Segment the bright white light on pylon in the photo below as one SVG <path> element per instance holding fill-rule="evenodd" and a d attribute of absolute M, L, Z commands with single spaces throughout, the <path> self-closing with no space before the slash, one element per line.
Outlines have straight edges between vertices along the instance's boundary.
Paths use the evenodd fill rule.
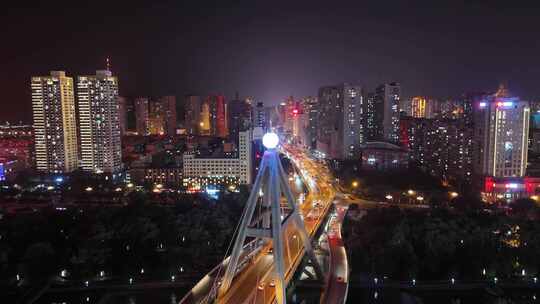
<path fill-rule="evenodd" d="M 264 146 L 269 149 L 273 149 L 276 148 L 279 142 L 279 138 L 278 138 L 277 134 L 273 133 L 266 133 L 263 137 L 262 141 Z"/>

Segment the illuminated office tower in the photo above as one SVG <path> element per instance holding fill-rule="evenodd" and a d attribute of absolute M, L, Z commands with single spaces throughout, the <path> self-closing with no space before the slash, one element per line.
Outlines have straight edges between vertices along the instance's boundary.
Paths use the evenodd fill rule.
<path fill-rule="evenodd" d="M 140 97 L 135 99 L 135 111 L 136 127 L 136 131 L 138 135 L 147 135 L 148 133 L 149 117 L 148 98 Z"/>
<path fill-rule="evenodd" d="M 511 96 L 506 88 L 501 85 L 498 91 L 492 95 L 487 95 L 474 104 L 474 124 L 475 154 L 474 165 L 475 173 L 486 176 L 497 177 L 523 177 L 525 173 L 527 161 L 527 152 L 529 124 L 530 110 L 528 102 L 522 100 L 518 97 Z"/>
<path fill-rule="evenodd" d="M 39 76 L 31 78 L 31 87 L 33 114 L 35 137 L 35 145 L 36 167 L 38 171 L 49 173 L 59 173 L 70 172 L 78 168 L 77 133 L 73 82 L 73 78 L 67 77 L 63 71 L 51 71 L 50 76 Z"/>
<path fill-rule="evenodd" d="M 77 95 L 79 111 L 79 117 L 82 169 L 88 172 L 114 174 L 122 170 L 121 153 L 120 124 L 118 94 L 118 79 L 109 71 L 108 70 L 97 71 L 95 75 L 81 76 L 77 77 Z"/>

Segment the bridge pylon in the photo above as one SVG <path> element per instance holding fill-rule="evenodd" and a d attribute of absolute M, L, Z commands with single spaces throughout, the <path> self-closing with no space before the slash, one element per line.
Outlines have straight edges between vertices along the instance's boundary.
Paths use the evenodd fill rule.
<path fill-rule="evenodd" d="M 275 275 L 275 283 L 276 299 L 278 304 L 286 304 L 285 259 L 284 255 L 285 243 L 290 241 L 284 233 L 289 224 L 294 224 L 300 238 L 318 277 L 322 280 L 323 274 L 313 251 L 310 238 L 305 228 L 303 220 L 300 215 L 291 190 L 288 183 L 288 179 L 281 164 L 278 152 L 275 147 L 265 151 L 252 189 L 247 202 L 227 268 L 222 280 L 218 295 L 218 304 L 220 295 L 225 294 L 229 289 L 238 271 L 244 243 L 247 237 L 272 241 Z M 256 209 L 260 211 L 255 214 Z"/>

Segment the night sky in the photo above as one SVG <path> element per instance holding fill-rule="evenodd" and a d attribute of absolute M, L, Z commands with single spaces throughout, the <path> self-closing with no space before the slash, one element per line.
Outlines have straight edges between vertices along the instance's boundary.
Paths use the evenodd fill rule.
<path fill-rule="evenodd" d="M 360 82 L 370 89 L 381 82 L 398 81 L 402 83 L 403 95 L 457 96 L 466 91 L 494 90 L 501 81 L 508 82 L 511 91 L 527 99 L 540 99 L 540 21 L 537 7 L 509 6 L 519 1 L 470 1 L 466 3 L 455 1 L 373 1 L 372 5 L 363 1 L 220 1 L 215 3 L 196 0 L 182 2 L 136 1 L 45 1 L 30 8 L 27 1 L 11 1 L 4 3 L 0 16 L 0 82 L 0 120 L 31 122 L 30 76 L 46 74 L 53 69 L 64 69 L 72 76 L 91 73 L 104 68 L 107 55 L 111 58 L 113 71 L 120 79 L 120 95 L 177 95 L 222 93 L 231 98 L 238 89 L 241 96 L 251 96 L 273 105 L 286 96 L 315 95 L 319 86 L 347 82 Z"/>

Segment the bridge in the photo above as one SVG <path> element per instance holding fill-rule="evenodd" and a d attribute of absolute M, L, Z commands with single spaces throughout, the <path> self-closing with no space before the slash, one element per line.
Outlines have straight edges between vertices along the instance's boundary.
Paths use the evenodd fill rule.
<path fill-rule="evenodd" d="M 326 221 L 333 205 L 336 194 L 331 175 L 325 165 L 312 159 L 301 149 L 285 145 L 278 147 L 276 134 L 270 133 L 263 138 L 263 142 L 267 148 L 260 165 L 259 170 L 235 234 L 236 238 L 230 255 L 197 283 L 193 288 L 179 303 L 183 304 L 228 303 L 234 304 L 243 303 L 279 304 L 287 302 L 286 290 L 298 271 L 302 271 L 303 277 L 319 280 L 322 287 L 321 303 L 344 303 L 346 296 L 347 275 L 337 275 L 330 272 L 336 269 L 341 273 L 348 273 L 345 254 L 344 267 L 329 267 L 330 273 L 325 273 L 314 251 L 312 243 L 319 230 Z M 309 191 L 305 199 L 295 199 L 289 185 L 289 179 L 284 170 L 279 159 L 279 153 L 284 154 L 291 160 Z M 340 242 L 330 241 L 329 246 Z M 276 137 L 268 140 L 268 135 Z M 335 298 L 342 299 L 336 302 Z"/>

